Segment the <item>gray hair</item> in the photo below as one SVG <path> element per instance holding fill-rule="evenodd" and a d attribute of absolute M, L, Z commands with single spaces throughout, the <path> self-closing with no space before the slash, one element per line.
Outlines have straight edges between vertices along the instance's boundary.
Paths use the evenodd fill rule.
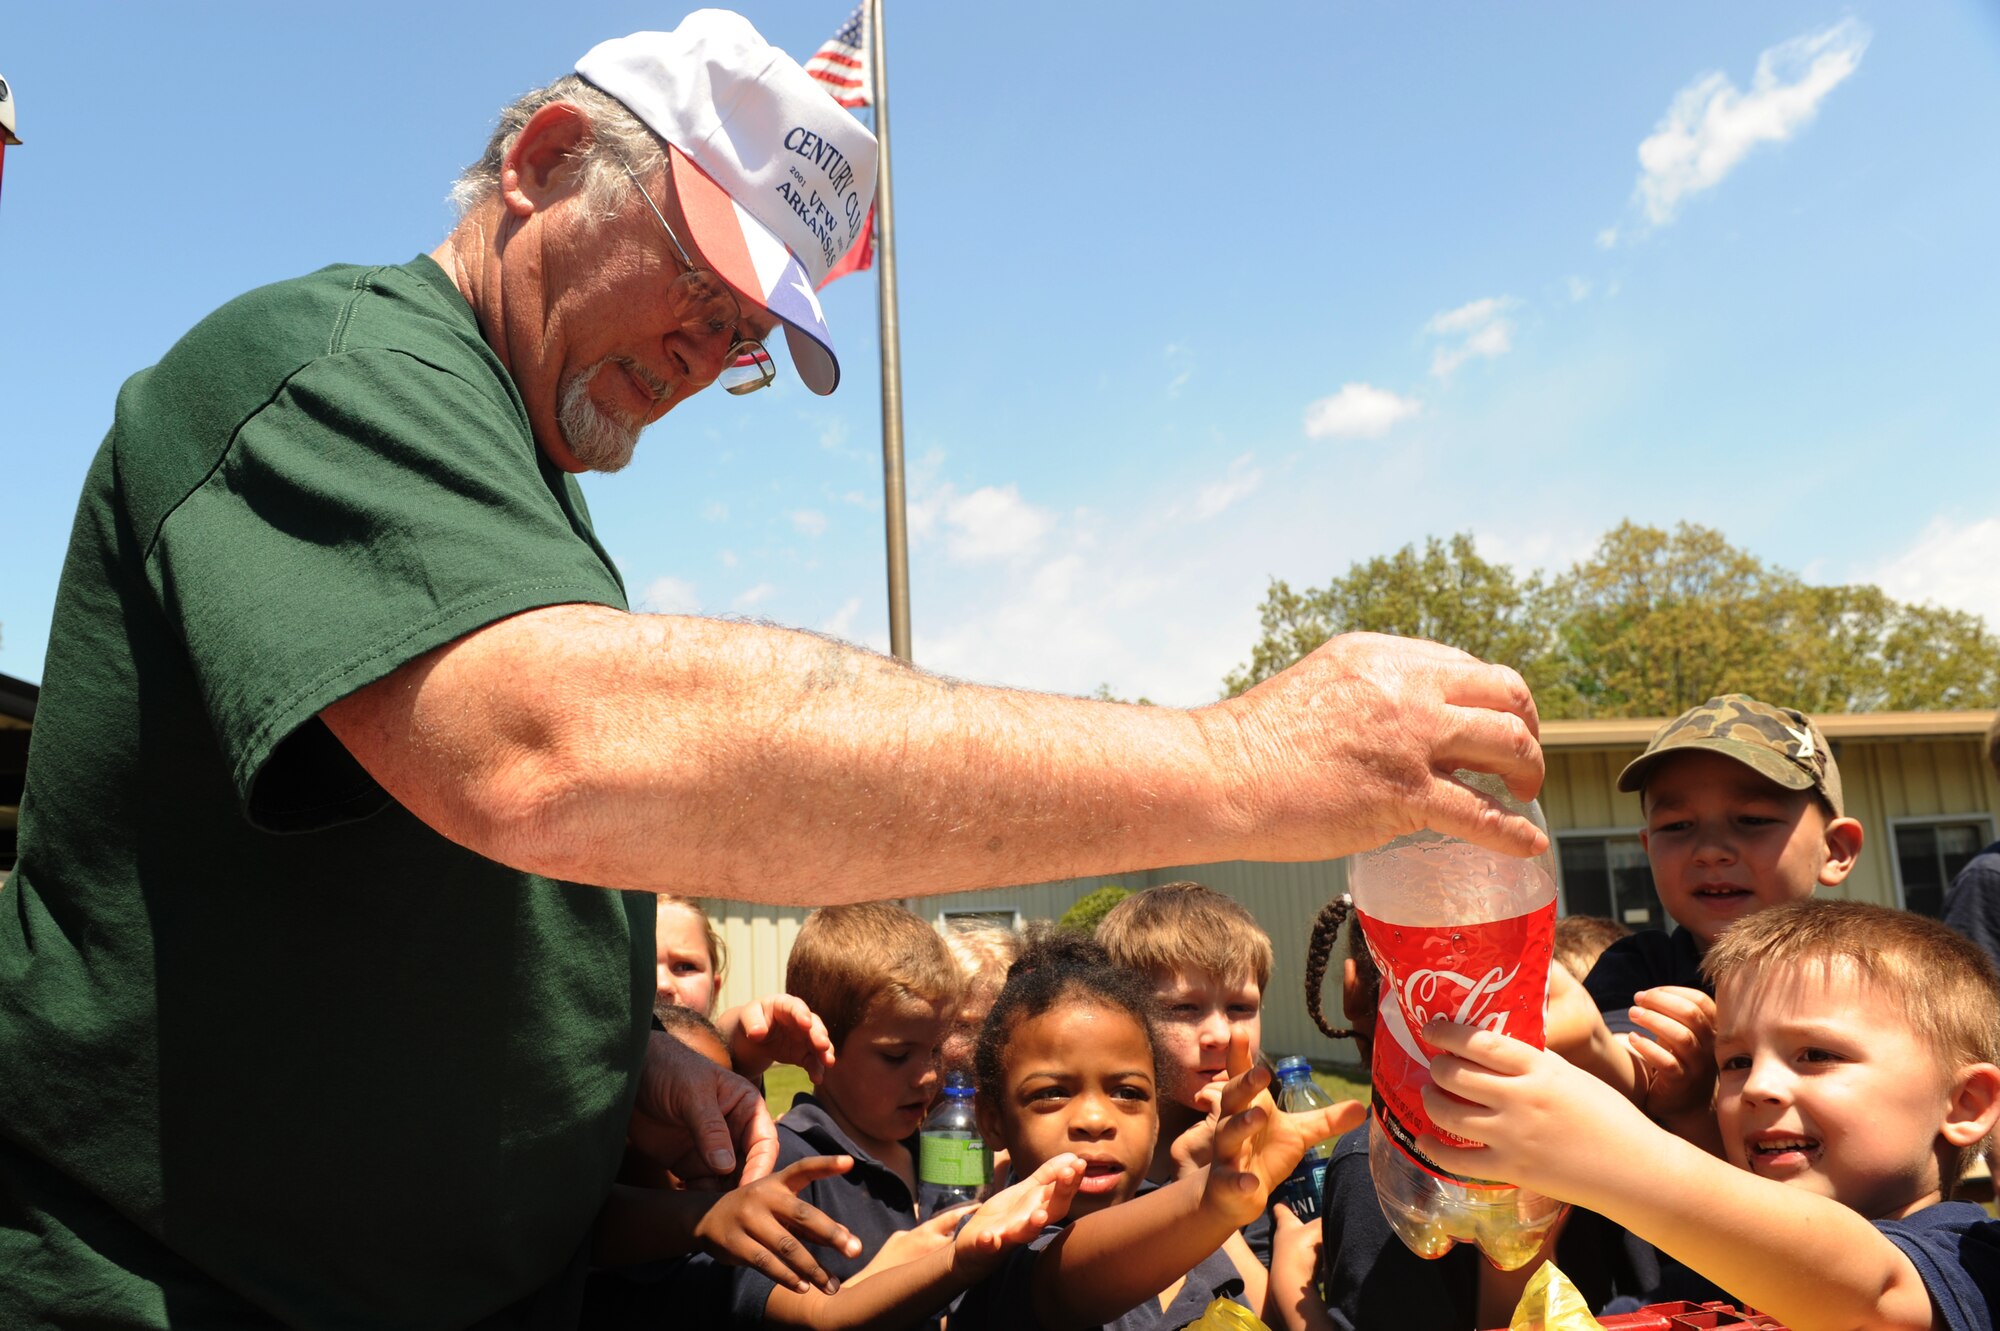
<path fill-rule="evenodd" d="M 630 182 L 625 173 L 625 162 L 643 179 L 664 167 L 665 144 L 621 102 L 572 73 L 546 86 L 522 95 L 502 110 L 497 125 L 482 156 L 461 173 L 449 195 L 461 215 L 483 202 L 499 190 L 504 160 L 525 124 L 542 108 L 556 102 L 568 102 L 583 112 L 591 127 L 591 136 L 577 148 L 575 158 L 581 181 L 581 197 L 593 217 L 613 216 L 625 201 Z"/>

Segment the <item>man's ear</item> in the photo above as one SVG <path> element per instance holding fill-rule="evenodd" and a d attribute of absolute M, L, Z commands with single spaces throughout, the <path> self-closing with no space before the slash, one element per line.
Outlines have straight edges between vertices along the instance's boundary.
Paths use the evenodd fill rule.
<path fill-rule="evenodd" d="M 1818 876 L 1819 885 L 1834 886 L 1843 882 L 1857 863 L 1864 839 L 1862 824 L 1853 817 L 1830 819 L 1825 830 L 1826 859 Z"/>
<path fill-rule="evenodd" d="M 501 194 L 506 210 L 524 219 L 554 199 L 569 192 L 574 184 L 574 156 L 594 136 L 588 118 L 575 105 L 559 101 L 546 104 L 526 122 L 502 161 Z"/>
<path fill-rule="evenodd" d="M 2000 1068 L 1990 1063 L 1972 1064 L 1960 1072 L 1954 1086 L 1940 1133 L 1951 1145 L 1960 1149 L 1978 1143 L 1992 1133 L 2000 1117 Z"/>

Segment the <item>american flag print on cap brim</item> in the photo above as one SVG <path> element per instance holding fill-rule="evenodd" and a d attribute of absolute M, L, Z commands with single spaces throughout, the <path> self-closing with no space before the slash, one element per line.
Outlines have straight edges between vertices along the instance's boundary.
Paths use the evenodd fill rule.
<path fill-rule="evenodd" d="M 675 188 L 700 258 L 742 296 L 761 306 L 784 323 L 791 360 L 802 381 L 815 394 L 830 394 L 838 384 L 839 368 L 821 305 L 803 266 L 771 231 L 739 205 L 679 150 L 669 146 Z"/>

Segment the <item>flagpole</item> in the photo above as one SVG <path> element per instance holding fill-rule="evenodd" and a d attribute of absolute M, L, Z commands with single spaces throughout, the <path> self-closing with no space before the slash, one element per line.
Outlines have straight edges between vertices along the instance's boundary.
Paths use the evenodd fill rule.
<path fill-rule="evenodd" d="M 891 163 L 885 42 L 883 31 L 883 0 L 868 0 L 870 32 L 869 51 L 873 96 L 874 129 L 879 145 L 876 209 L 878 244 L 878 305 L 881 357 L 881 384 L 886 545 L 891 654 L 905 661 L 913 660 L 911 651 L 898 307 L 891 178 Z"/>

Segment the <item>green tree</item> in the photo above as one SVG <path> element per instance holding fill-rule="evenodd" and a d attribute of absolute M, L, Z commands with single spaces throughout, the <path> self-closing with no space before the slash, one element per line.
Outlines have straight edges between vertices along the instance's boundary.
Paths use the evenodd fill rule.
<path fill-rule="evenodd" d="M 1131 895 L 1129 890 L 1114 884 L 1106 884 L 1080 898 L 1059 919 L 1058 926 L 1092 934 L 1105 915 L 1122 900 Z"/>
<path fill-rule="evenodd" d="M 1552 636 L 1546 616 L 1546 593 L 1538 574 L 1521 581 L 1509 567 L 1481 559 L 1469 532 L 1441 541 L 1436 537 L 1354 565 L 1324 588 L 1295 592 L 1288 583 L 1274 578 L 1259 613 L 1264 631 L 1247 664 L 1225 678 L 1226 694 L 1234 695 L 1275 674 L 1340 632 L 1368 631 L 1431 639 L 1461 648 L 1484 659 L 1511 663 L 1532 678 Z"/>
<path fill-rule="evenodd" d="M 1538 572 L 1524 579 L 1479 557 L 1468 534 L 1354 564 L 1324 588 L 1298 590 L 1274 578 L 1260 611 L 1263 633 L 1248 662 L 1224 680 L 1229 695 L 1241 692 L 1296 661 L 1335 633 L 1365 630 L 1431 638 L 1518 668 L 1534 690 L 1543 717 L 1671 716 L 1718 693 L 1745 692 L 1812 711 L 1933 710 L 1989 706 L 2000 693 L 2000 641 L 1978 616 L 1933 606 L 1899 603 L 1874 586 L 1815 586 L 1732 545 L 1716 530 L 1684 522 L 1670 531 L 1624 521 L 1607 533 L 1590 555 L 1550 582 Z"/>

